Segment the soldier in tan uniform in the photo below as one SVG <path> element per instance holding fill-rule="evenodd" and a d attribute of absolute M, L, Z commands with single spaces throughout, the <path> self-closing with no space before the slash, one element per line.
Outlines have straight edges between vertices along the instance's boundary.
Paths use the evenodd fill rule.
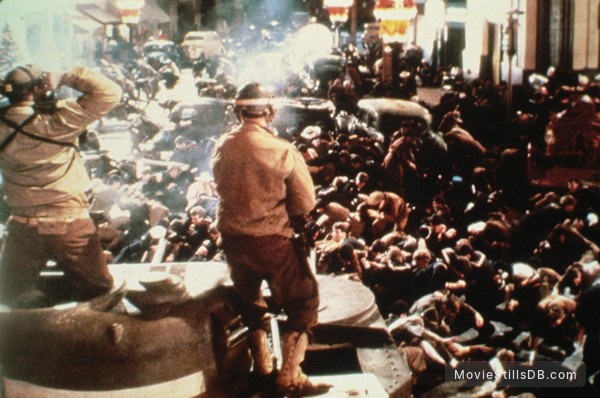
<path fill-rule="evenodd" d="M 39 272 L 49 260 L 55 260 L 63 271 L 69 287 L 61 299 L 82 301 L 100 295 L 111 289 L 114 281 L 108 271 L 96 228 L 88 213 L 88 201 L 85 193 L 90 187 L 90 180 L 78 151 L 78 138 L 88 125 L 106 114 L 118 104 L 122 93 L 118 85 L 93 70 L 83 67 L 76 67 L 66 74 L 45 75 L 38 66 L 21 66 L 8 73 L 0 86 L 1 91 L 10 101 L 10 106 L 0 114 L 0 167 L 7 203 L 11 211 L 7 229 L 8 233 L 0 261 L 0 303 L 15 307 L 28 307 L 50 305 L 56 300 L 41 289 Z M 40 99 L 44 92 L 57 88 L 62 85 L 73 88 L 83 94 L 76 100 L 64 100 L 53 110 L 39 110 Z"/>
<path fill-rule="evenodd" d="M 273 374 L 273 360 L 267 348 L 268 323 L 265 318 L 267 306 L 261 292 L 262 281 L 267 280 L 274 304 L 285 311 L 288 318 L 287 327 L 282 336 L 283 360 L 276 381 L 279 392 L 286 396 L 301 396 L 327 391 L 330 386 L 311 383 L 300 367 L 312 328 L 317 322 L 319 295 L 316 279 L 293 245 L 293 220 L 304 216 L 315 207 L 315 191 L 312 180 L 302 156 L 292 144 L 276 136 L 269 127 L 274 115 L 272 96 L 257 83 L 250 83 L 240 90 L 235 101 L 236 111 L 241 124 L 221 137 L 216 146 L 213 158 L 213 172 L 220 201 L 217 214 L 217 225 L 222 237 L 222 246 L 231 269 L 231 275 L 234 285 L 242 300 L 241 314 L 250 331 L 249 344 L 254 360 L 254 372 L 259 375 Z"/>

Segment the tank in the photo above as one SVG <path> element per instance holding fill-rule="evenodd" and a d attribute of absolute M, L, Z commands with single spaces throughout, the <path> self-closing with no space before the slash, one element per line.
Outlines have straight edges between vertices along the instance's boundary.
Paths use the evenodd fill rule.
<path fill-rule="evenodd" d="M 0 359 L 5 398 L 21 397 L 190 397 L 231 398 L 251 395 L 253 388 L 250 376 L 251 360 L 246 340 L 247 330 L 236 310 L 235 299 L 226 264 L 218 262 L 196 263 L 134 264 L 112 265 L 111 270 L 119 287 L 106 295 L 84 303 L 66 303 L 50 308 L 23 310 L 0 308 Z M 363 380 L 361 388 L 368 396 L 407 397 L 411 395 L 410 370 L 397 350 L 377 309 L 372 292 L 360 283 L 331 276 L 318 276 L 321 295 L 320 321 L 314 330 L 314 340 L 309 347 L 303 368 L 312 377 L 323 378 L 334 384 L 334 389 L 347 393 L 356 393 L 356 386 L 346 382 Z M 272 341 L 278 341 L 278 323 L 286 322 L 283 316 L 274 315 Z"/>

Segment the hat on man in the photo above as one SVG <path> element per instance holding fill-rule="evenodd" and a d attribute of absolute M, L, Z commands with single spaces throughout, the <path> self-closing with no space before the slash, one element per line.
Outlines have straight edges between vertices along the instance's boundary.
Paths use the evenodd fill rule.
<path fill-rule="evenodd" d="M 5 84 L 9 84 L 13 86 L 13 88 L 31 87 L 40 82 L 42 77 L 43 73 L 40 67 L 36 65 L 28 65 L 24 66 L 19 66 L 7 73 L 5 79 Z"/>
<path fill-rule="evenodd" d="M 263 116 L 269 116 L 274 114 L 273 103 L 274 105 L 274 96 L 271 88 L 263 85 L 257 82 L 250 82 L 240 89 L 236 95 L 234 102 L 234 109 L 237 115 L 246 117 L 255 118 Z"/>
<path fill-rule="evenodd" d="M 32 88 L 38 85 L 42 82 L 43 71 L 39 66 L 33 65 L 27 65 L 23 66 L 19 66 L 7 73 L 7 74 L 0 88 L 0 92 L 11 100 L 26 96 Z"/>
<path fill-rule="evenodd" d="M 176 145 L 185 144 L 187 143 L 187 139 L 183 136 L 182 135 L 179 135 L 175 138 L 174 143 Z"/>
<path fill-rule="evenodd" d="M 214 180 L 212 176 L 207 172 L 206 171 L 203 171 L 198 175 L 199 176 L 195 179 L 200 182 L 205 183 L 213 182 Z"/>
<path fill-rule="evenodd" d="M 319 138 L 321 135 L 322 131 L 321 127 L 314 125 L 310 125 L 312 126 L 308 126 L 303 129 L 300 135 L 303 139 L 310 141 L 314 139 Z"/>

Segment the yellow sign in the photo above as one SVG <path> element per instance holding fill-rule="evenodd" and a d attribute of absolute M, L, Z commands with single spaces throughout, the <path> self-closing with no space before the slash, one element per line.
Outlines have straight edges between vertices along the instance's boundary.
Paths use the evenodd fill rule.
<path fill-rule="evenodd" d="M 374 11 L 375 16 L 380 20 L 380 34 L 384 42 L 388 43 L 395 42 L 401 42 L 406 41 L 410 22 L 416 15 L 416 7 L 412 6 L 413 7 L 396 7 L 376 8 Z"/>
<path fill-rule="evenodd" d="M 385 42 L 398 42 L 406 40 L 407 35 L 410 21 L 406 20 L 386 20 L 380 22 L 380 34 Z"/>

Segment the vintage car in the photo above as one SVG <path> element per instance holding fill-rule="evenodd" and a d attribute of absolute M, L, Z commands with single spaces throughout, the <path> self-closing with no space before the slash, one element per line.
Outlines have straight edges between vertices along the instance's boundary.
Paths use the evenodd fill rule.
<path fill-rule="evenodd" d="M 344 57 L 337 55 L 330 55 L 326 56 L 312 57 L 306 61 L 306 67 L 308 75 L 312 81 L 314 86 L 323 94 L 327 93 L 329 82 L 339 78 L 343 80 L 346 70 L 346 61 Z"/>
<path fill-rule="evenodd" d="M 273 125 L 280 134 L 285 136 L 289 129 L 295 129 L 300 132 L 306 127 L 317 123 L 328 129 L 334 129 L 334 116 L 335 106 L 331 101 L 319 98 L 309 97 L 299 97 L 297 98 L 277 98 L 275 101 L 276 113 Z"/>
<path fill-rule="evenodd" d="M 247 330 L 238 313 L 226 263 L 217 262 L 198 263 L 114 264 L 110 268 L 120 287 L 109 294 L 84 303 L 67 303 L 49 308 L 17 310 L 0 306 L 0 369 L 6 398 L 53 397 L 170 397 L 233 398 L 252 395 L 255 387 L 249 375 L 251 361 L 247 344 Z M 363 396 L 399 398 L 411 396 L 411 377 L 409 368 L 397 349 L 376 306 L 372 292 L 359 282 L 324 275 L 318 277 L 321 299 L 319 323 L 314 330 L 314 341 L 309 345 L 303 368 L 311 377 L 333 384 L 334 396 Z M 272 314 L 270 339 L 275 356 L 279 358 L 279 326 L 285 324 L 285 318 Z"/>
<path fill-rule="evenodd" d="M 199 127 L 203 127 L 207 130 L 197 133 L 200 136 L 222 133 L 222 128 L 226 127 L 228 121 L 231 121 L 227 112 L 230 107 L 230 102 L 224 99 L 205 97 L 199 97 L 191 100 L 178 103 L 173 109 L 170 116 L 170 121 L 174 123 L 178 126 L 182 126 L 189 124 Z"/>
<path fill-rule="evenodd" d="M 231 124 L 235 122 L 235 117 L 231 111 L 230 102 L 223 99 L 204 97 L 199 97 L 188 101 L 181 102 L 174 106 L 170 116 L 170 126 L 160 131 L 148 139 L 138 143 L 138 152 L 147 160 L 169 160 L 175 148 L 175 139 L 180 136 L 197 143 L 201 151 L 198 167 L 204 171 L 210 170 L 210 158 L 216 137 L 229 129 Z"/>
<path fill-rule="evenodd" d="M 230 105 L 229 101 L 222 99 L 207 97 L 199 97 L 191 100 L 177 103 L 173 108 L 170 114 L 170 121 L 173 127 L 159 132 L 150 139 L 142 144 L 140 148 L 142 152 L 164 151 L 173 149 L 174 141 L 177 135 L 182 135 L 189 139 L 199 143 L 204 139 L 218 135 L 225 131 L 230 123 L 234 121 L 233 116 L 230 111 Z"/>
<path fill-rule="evenodd" d="M 173 60 L 178 66 L 180 63 L 180 54 L 178 48 L 173 41 L 167 40 L 150 40 L 144 44 L 142 49 L 146 62 L 152 64 L 153 59 L 167 58 Z"/>
<path fill-rule="evenodd" d="M 414 121 L 423 133 L 428 131 L 431 127 L 432 117 L 427 109 L 415 102 L 406 100 L 389 98 L 365 98 L 358 101 L 358 108 L 357 117 L 364 124 L 381 132 L 384 136 L 389 137 L 398 130 L 402 122 L 407 121 Z"/>
<path fill-rule="evenodd" d="M 181 43 L 181 47 L 184 55 L 185 62 L 191 63 L 199 59 L 202 55 L 207 58 L 221 55 L 223 51 L 223 46 L 219 34 L 215 31 L 189 31 L 184 37 Z"/>

